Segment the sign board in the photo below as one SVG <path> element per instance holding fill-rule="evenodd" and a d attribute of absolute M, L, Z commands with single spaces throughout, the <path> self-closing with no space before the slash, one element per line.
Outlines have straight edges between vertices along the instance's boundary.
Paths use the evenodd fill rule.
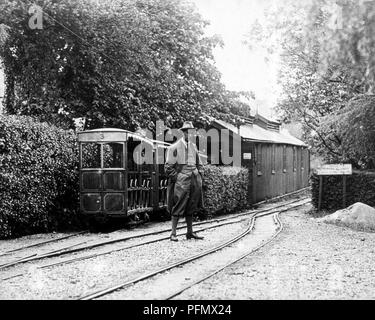
<path fill-rule="evenodd" d="M 245 159 L 250 160 L 251 158 L 251 153 L 243 153 L 243 159 Z"/>
<path fill-rule="evenodd" d="M 317 168 L 317 175 L 352 175 L 352 165 L 350 164 L 327 164 Z"/>

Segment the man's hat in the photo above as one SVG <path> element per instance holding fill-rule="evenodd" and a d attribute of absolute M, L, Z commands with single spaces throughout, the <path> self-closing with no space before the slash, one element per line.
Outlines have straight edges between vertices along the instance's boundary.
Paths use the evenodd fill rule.
<path fill-rule="evenodd" d="M 180 130 L 184 130 L 195 129 L 191 121 L 185 121 L 183 125 L 180 129 Z"/>

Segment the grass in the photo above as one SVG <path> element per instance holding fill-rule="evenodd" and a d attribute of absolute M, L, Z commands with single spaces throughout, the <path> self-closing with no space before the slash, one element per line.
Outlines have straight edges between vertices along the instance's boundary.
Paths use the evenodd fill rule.
<path fill-rule="evenodd" d="M 336 211 L 332 211 L 324 210 L 319 211 L 315 208 L 312 208 L 312 209 L 306 212 L 306 213 L 314 218 L 320 218 L 329 215 Z"/>

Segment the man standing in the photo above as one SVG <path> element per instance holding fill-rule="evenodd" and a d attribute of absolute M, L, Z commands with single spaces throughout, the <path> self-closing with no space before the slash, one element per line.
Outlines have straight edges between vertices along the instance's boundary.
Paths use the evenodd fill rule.
<path fill-rule="evenodd" d="M 195 129 L 191 121 L 186 121 L 180 129 L 183 133 L 184 137 L 179 139 L 167 149 L 167 153 L 165 167 L 165 171 L 169 179 L 167 194 L 168 210 L 172 217 L 172 230 L 170 238 L 171 241 L 178 241 L 176 234 L 176 230 L 179 218 L 184 216 L 187 224 L 187 230 L 186 239 L 204 239 L 192 231 L 193 216 L 203 205 L 202 178 L 200 172 L 202 165 L 198 152 L 197 146 L 189 137 L 195 137 L 192 133 Z"/>

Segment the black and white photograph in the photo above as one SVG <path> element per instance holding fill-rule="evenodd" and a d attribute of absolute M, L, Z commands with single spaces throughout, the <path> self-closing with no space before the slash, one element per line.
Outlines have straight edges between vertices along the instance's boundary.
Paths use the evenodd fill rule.
<path fill-rule="evenodd" d="M 225 320 L 239 314 L 238 301 L 265 300 L 375 300 L 375 0 L 0 0 L 0 300 L 122 300 L 127 309 L 147 318 L 167 318 L 216 316 Z"/>

